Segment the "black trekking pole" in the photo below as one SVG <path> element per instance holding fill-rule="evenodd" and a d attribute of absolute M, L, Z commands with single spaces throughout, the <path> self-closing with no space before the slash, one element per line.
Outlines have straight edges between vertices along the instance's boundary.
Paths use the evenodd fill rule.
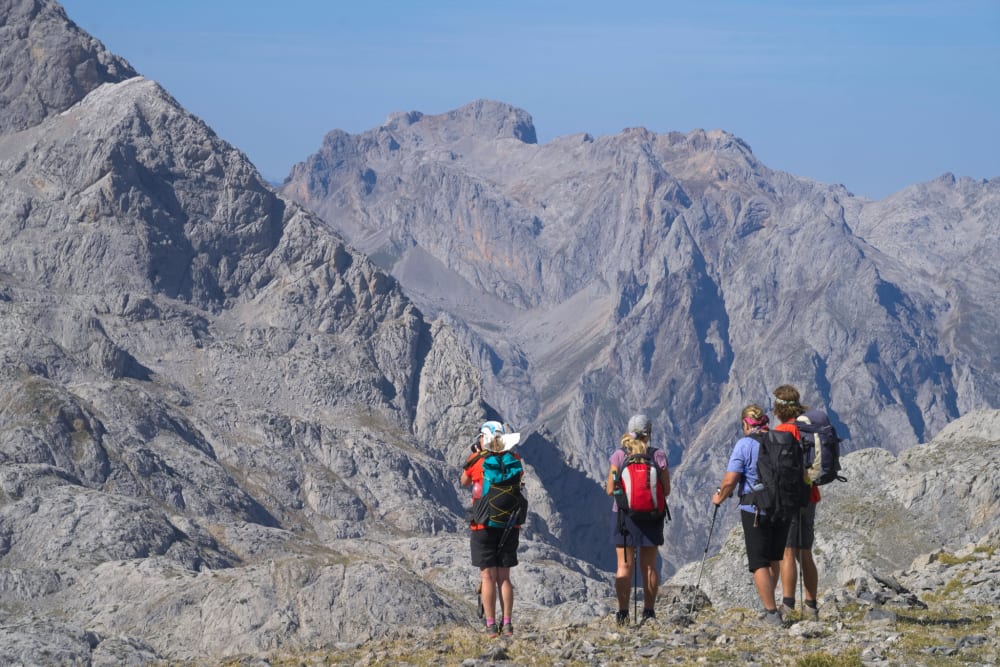
<path fill-rule="evenodd" d="M 700 582 L 702 577 L 705 561 L 710 544 L 711 538 L 716 521 L 719 505 L 715 505 L 714 507 L 712 520 L 700 568 L 694 592 L 693 591 L 691 603 L 689 610 L 689 614 L 693 613 L 694 606 L 697 592 L 700 588 Z"/>
<path fill-rule="evenodd" d="M 509 536 L 519 521 L 524 522 L 527 520 L 528 508 L 528 499 L 524 496 L 522 490 L 520 499 L 519 499 L 515 508 L 511 510 L 504 525 L 502 534 L 497 546 L 498 553 L 505 544 Z M 524 489 L 523 482 L 520 488 Z"/>
<path fill-rule="evenodd" d="M 800 598 L 803 614 L 801 618 L 805 619 L 804 607 L 805 609 L 804 586 L 804 572 L 802 546 L 802 535 L 803 509 L 800 507 L 797 528 L 797 536 L 796 549 L 798 573 L 799 577 Z"/>
<path fill-rule="evenodd" d="M 634 621 L 638 621 L 637 596 L 638 598 L 637 587 L 639 563 L 639 552 L 638 539 L 634 543 L 633 576 L 633 617 Z"/>

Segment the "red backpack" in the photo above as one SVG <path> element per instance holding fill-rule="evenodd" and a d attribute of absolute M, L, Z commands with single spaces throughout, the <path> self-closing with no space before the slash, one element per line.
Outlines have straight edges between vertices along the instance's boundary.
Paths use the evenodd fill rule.
<path fill-rule="evenodd" d="M 624 496 L 624 504 L 619 500 L 619 510 L 623 509 L 634 518 L 658 519 L 664 517 L 667 512 L 666 498 L 660 475 L 661 468 L 656 464 L 654 457 L 655 448 L 648 448 L 645 453 L 626 455 L 619 478 L 619 482 L 624 493 L 616 497 Z"/>

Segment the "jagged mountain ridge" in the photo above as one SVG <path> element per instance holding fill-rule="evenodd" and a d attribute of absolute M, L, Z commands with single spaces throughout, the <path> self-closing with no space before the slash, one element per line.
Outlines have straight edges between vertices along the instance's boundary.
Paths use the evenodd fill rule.
<path fill-rule="evenodd" d="M 174 661 L 307 648 L 471 619 L 473 578 L 451 465 L 467 452 L 469 425 L 492 413 L 456 337 L 470 335 L 456 319 L 426 320 L 391 280 L 300 209 L 269 191 L 244 157 L 178 106 L 155 82 L 111 75 L 0 138 L 0 314 L 4 387 L 0 403 L 0 631 L 5 656 L 51 656 L 54 662 Z M 518 573 L 519 615 L 551 624 L 603 615 L 611 592 L 608 575 L 552 546 L 564 544 L 563 512 L 583 510 L 555 501 L 593 482 L 552 447 L 543 427 L 523 448 L 533 479 L 529 488 L 533 511 Z M 31 37 L 23 42 L 0 40 L 4 74 L 21 49 L 43 55 L 82 36 L 53 3 L 0 0 L 0 29 Z M 601 328 L 602 317 L 578 323 L 571 300 L 559 316 L 575 326 Z M 46 76 L 63 68 L 41 67 L 30 87 L 46 91 Z M 409 605 L 385 596 L 387 581 Z M 544 322 L 554 332 L 567 327 L 555 316 Z"/>
<path fill-rule="evenodd" d="M 104 49 L 101 43 L 69 22 L 61 6 L 40 0 L 29 2 L 3 0 L 0 4 L 0 50 L 3 80 L 0 84 L 0 107 L 5 111 L 0 120 L 0 133 L 7 134 L 32 127 L 50 115 L 66 110 L 93 89 L 107 82 L 119 82 L 137 75 L 127 62 Z"/>
<path fill-rule="evenodd" d="M 468 495 L 457 487 L 458 471 L 478 422 L 500 416 L 482 398 L 479 375 L 447 321 L 428 321 L 390 278 L 304 209 L 271 191 L 245 156 L 71 22 L 56 3 L 37 0 L 0 0 L 0 99 L 5 103 L 0 141 L 0 521 L 0 635 L 33 636 L 48 650 L 83 635 L 96 657 L 146 655 L 181 660 L 382 636 L 402 625 L 455 621 L 471 614 L 467 539 L 462 519 Z M 556 516 L 543 486 L 536 486 L 524 547 L 541 563 L 530 576 L 539 584 L 523 596 L 524 606 L 571 602 L 600 580 L 600 572 L 553 547 L 545 532 L 546 516 Z M 399 606 L 384 596 L 386 580 L 413 605 Z M 58 634 L 39 638 L 32 630 L 59 617 Z M 552 578 L 566 583 L 567 594 L 552 594 Z"/>
<path fill-rule="evenodd" d="M 293 168 L 282 191 L 313 210 L 395 276 L 426 313 L 444 312 L 454 319 L 486 378 L 487 399 L 512 420 L 547 432 L 570 463 L 586 472 L 599 494 L 609 455 L 631 411 L 648 411 L 674 463 L 679 463 L 671 566 L 695 556 L 706 507 L 698 501 L 715 484 L 736 429 L 738 409 L 749 401 L 767 403 L 770 390 L 784 381 L 799 385 L 807 402 L 827 407 L 850 449 L 878 445 L 896 453 L 932 435 L 969 409 L 998 406 L 996 300 L 988 264 L 962 261 L 966 255 L 985 259 L 1000 249 L 1000 182 L 943 177 L 874 203 L 854 196 L 843 187 L 823 185 L 770 169 L 758 161 L 746 143 L 723 131 L 657 134 L 635 127 L 612 136 L 572 135 L 539 146 L 532 138 L 530 114 L 506 104 L 480 100 L 444 115 L 394 114 L 381 127 L 353 136 L 337 130 L 328 134 L 318 152 Z M 567 533 L 581 532 L 577 546 L 591 542 L 585 524 L 567 524 Z"/>

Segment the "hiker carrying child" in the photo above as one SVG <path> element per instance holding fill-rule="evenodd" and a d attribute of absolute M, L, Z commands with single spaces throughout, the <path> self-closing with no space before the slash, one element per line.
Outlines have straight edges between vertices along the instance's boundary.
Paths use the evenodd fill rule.
<path fill-rule="evenodd" d="M 667 513 L 666 498 L 670 492 L 670 479 L 667 459 L 664 451 L 650 446 L 651 422 L 645 415 L 638 414 L 631 417 L 628 423 L 628 432 L 621 437 L 621 446 L 610 456 L 610 468 L 606 484 L 607 493 L 615 497 L 611 534 L 617 557 L 615 587 L 618 606 L 616 621 L 619 626 L 627 625 L 629 621 L 630 582 L 635 565 L 634 549 L 638 547 L 640 569 L 643 581 L 643 602 L 642 623 L 655 618 L 655 602 L 658 591 L 659 577 L 657 559 L 659 546 L 664 544 L 664 524 Z"/>
<path fill-rule="evenodd" d="M 484 609 L 487 636 L 493 638 L 502 633 L 507 637 L 513 636 L 512 616 L 514 596 L 509 570 L 518 564 L 519 529 L 527 515 L 527 502 L 521 491 L 523 468 L 520 457 L 509 450 L 519 441 L 519 434 L 506 434 L 503 425 L 496 421 L 487 421 L 482 425 L 471 455 L 460 477 L 460 483 L 464 486 L 473 485 L 474 490 L 482 489 L 479 496 L 475 498 L 470 518 L 470 547 L 472 564 L 480 569 L 481 582 L 480 587 L 481 602 Z M 500 598 L 501 618 L 496 618 L 497 594 Z"/>

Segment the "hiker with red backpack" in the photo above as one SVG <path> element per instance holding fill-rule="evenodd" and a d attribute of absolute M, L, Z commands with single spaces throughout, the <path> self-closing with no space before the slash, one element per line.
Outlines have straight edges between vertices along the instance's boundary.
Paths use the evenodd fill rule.
<path fill-rule="evenodd" d="M 483 607 L 488 638 L 496 638 L 501 633 L 506 637 L 512 637 L 513 586 L 510 577 L 510 569 L 518 564 L 519 530 L 527 515 L 528 503 L 522 492 L 523 467 L 519 456 L 510 450 L 520 441 L 520 433 L 507 434 L 502 423 L 495 421 L 488 421 L 483 424 L 460 478 L 462 486 L 472 485 L 474 490 L 474 503 L 469 516 L 471 533 L 470 544 L 472 564 L 480 568 L 480 602 Z M 496 618 L 497 599 L 499 595 L 502 618 Z"/>
<path fill-rule="evenodd" d="M 803 463 L 798 433 L 793 424 L 789 427 L 782 425 L 773 432 L 768 429 L 769 420 L 760 405 L 750 404 L 741 411 L 741 427 L 744 434 L 735 444 L 723 479 L 712 498 L 712 503 L 717 507 L 735 491 L 739 491 L 741 516 L 749 569 L 764 610 L 760 620 L 772 625 L 783 624 L 781 612 L 776 605 L 775 596 L 791 519 L 808 500 L 808 488 L 803 479 Z"/>
<path fill-rule="evenodd" d="M 621 437 L 621 446 L 610 456 L 610 468 L 606 484 L 606 492 L 615 498 L 613 506 L 612 539 L 617 555 L 615 586 L 618 608 L 615 621 L 620 627 L 629 624 L 628 606 L 630 594 L 630 583 L 636 567 L 634 552 L 638 550 L 638 559 L 643 581 L 643 601 L 642 624 L 655 618 L 655 602 L 658 591 L 659 575 L 657 567 L 658 547 L 664 544 L 664 522 L 668 515 L 666 499 L 670 492 L 669 469 L 665 451 L 649 446 L 651 434 L 651 421 L 643 414 L 631 416 L 628 425 L 628 432 Z"/>

